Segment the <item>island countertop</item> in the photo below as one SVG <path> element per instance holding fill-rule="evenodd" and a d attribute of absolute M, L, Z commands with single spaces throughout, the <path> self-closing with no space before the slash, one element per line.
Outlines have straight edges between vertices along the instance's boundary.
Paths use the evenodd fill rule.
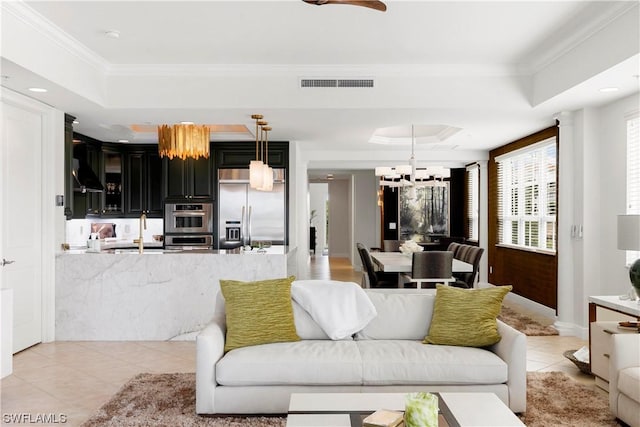
<path fill-rule="evenodd" d="M 227 279 L 247 281 L 284 277 L 296 274 L 296 248 L 272 246 L 267 252 L 226 250 L 166 252 L 164 256 L 152 256 L 153 250 L 140 254 L 133 252 L 114 254 L 107 251 L 86 254 L 74 251 L 60 252 L 56 258 L 56 340 L 167 340 L 183 334 L 198 331 L 208 324 L 213 316 L 220 280 Z"/>

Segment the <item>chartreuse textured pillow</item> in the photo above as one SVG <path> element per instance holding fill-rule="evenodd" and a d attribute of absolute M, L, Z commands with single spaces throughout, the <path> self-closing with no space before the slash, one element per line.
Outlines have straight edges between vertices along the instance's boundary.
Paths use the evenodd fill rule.
<path fill-rule="evenodd" d="M 502 302 L 506 294 L 511 291 L 512 286 L 498 286 L 490 288 L 476 289 L 463 289 L 441 285 L 437 285 L 433 316 L 428 333 L 423 342 L 428 344 L 451 345 L 473 347 L 483 347 L 492 345 L 500 341 L 501 337 L 498 333 L 496 319 L 501 310 Z"/>
<path fill-rule="evenodd" d="M 221 291 L 225 299 L 226 321 L 227 327 L 225 343 L 225 352 L 241 347 L 270 343 L 296 341 L 301 340 L 296 333 L 291 298 L 291 284 L 295 279 L 294 275 L 287 278 L 248 282 L 229 280 L 220 280 Z"/>

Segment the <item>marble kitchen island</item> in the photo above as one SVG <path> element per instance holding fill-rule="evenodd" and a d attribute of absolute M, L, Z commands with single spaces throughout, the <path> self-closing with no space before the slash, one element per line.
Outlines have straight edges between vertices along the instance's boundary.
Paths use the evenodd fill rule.
<path fill-rule="evenodd" d="M 220 278 L 247 281 L 284 277 L 295 274 L 295 248 L 278 247 L 274 246 L 265 253 L 250 252 L 204 251 L 165 252 L 156 249 L 140 254 L 134 252 L 116 253 L 112 250 L 98 253 L 86 253 L 82 251 L 69 251 L 58 254 L 56 258 L 55 340 L 167 340 L 202 329 L 214 315 L 215 299 L 218 292 Z"/>

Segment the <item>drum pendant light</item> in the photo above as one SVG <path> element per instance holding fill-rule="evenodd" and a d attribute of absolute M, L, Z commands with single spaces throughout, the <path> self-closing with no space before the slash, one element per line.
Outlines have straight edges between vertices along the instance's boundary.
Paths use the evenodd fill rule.
<path fill-rule="evenodd" d="M 262 151 L 261 136 L 260 123 L 264 116 L 260 114 L 254 114 L 250 117 L 256 121 L 256 155 L 255 160 L 251 161 L 249 166 L 250 172 L 250 188 L 256 189 L 262 186 L 263 182 L 263 168 L 264 164 L 261 158 L 261 149 Z"/>
<path fill-rule="evenodd" d="M 263 158 L 265 164 L 262 166 L 263 176 L 262 186 L 257 188 L 258 190 L 263 191 L 273 191 L 273 170 L 268 164 L 268 133 L 272 128 L 268 126 L 262 126 L 261 129 L 264 135 L 264 148 L 265 150 Z"/>

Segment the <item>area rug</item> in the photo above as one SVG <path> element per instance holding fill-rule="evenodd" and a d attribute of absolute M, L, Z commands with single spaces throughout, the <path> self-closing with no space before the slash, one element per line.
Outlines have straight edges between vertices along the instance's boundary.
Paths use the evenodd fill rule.
<path fill-rule="evenodd" d="M 200 417 L 195 414 L 195 375 L 191 373 L 167 374 L 148 374 L 144 373 L 135 377 L 122 387 L 120 391 L 93 416 L 82 427 L 138 427 L 145 426 L 172 427 L 177 426 L 188 427 L 197 426 L 220 427 L 283 427 L 287 424 L 284 416 L 270 417 Z M 520 417 L 528 427 L 569 426 L 618 426 L 614 418 L 610 413 L 606 396 L 595 391 L 590 387 L 577 383 L 564 373 L 558 372 L 528 372 L 527 377 L 527 412 Z"/>
<path fill-rule="evenodd" d="M 505 323 L 528 336 L 545 336 L 558 335 L 558 331 L 553 327 L 544 325 L 523 314 L 519 313 L 508 307 L 503 306 L 500 314 L 498 318 Z"/>

